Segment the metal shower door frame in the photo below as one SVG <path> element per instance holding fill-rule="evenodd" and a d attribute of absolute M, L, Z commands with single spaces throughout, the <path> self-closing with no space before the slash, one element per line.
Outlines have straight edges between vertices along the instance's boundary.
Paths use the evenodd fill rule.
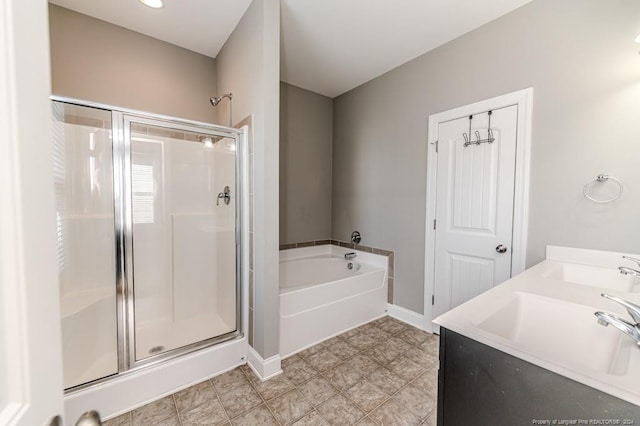
<path fill-rule="evenodd" d="M 111 111 L 112 117 L 112 153 L 115 239 L 116 253 L 116 301 L 117 335 L 118 372 L 65 390 L 65 395 L 75 393 L 133 373 L 141 369 L 160 364 L 204 348 L 223 342 L 244 337 L 242 318 L 242 283 L 244 278 L 242 268 L 242 245 L 244 230 L 242 226 L 243 208 L 242 201 L 246 183 L 242 182 L 245 147 L 243 141 L 245 137 L 243 130 L 123 108 L 71 98 L 56 96 L 49 96 L 52 101 Z M 236 326 L 234 331 L 208 339 L 193 343 L 136 361 L 135 356 L 135 335 L 133 285 L 133 246 L 130 173 L 131 157 L 130 122 L 145 124 L 172 129 L 194 132 L 206 135 L 233 139 L 236 143 L 235 162 L 235 181 L 236 189 L 235 204 L 236 316 Z"/>
<path fill-rule="evenodd" d="M 127 330 L 122 330 L 123 337 L 120 345 L 127 364 L 123 366 L 128 371 L 142 367 L 156 364 L 214 344 L 233 339 L 241 335 L 241 307 L 240 288 L 241 284 L 240 239 L 241 235 L 239 234 L 241 211 L 239 184 L 240 152 L 236 150 L 235 158 L 236 200 L 235 204 L 236 212 L 235 225 L 236 233 L 235 237 L 236 257 L 236 327 L 234 331 L 217 336 L 137 360 L 135 350 L 135 316 L 133 248 L 132 197 L 132 190 L 130 174 L 131 166 L 131 124 L 133 123 L 187 132 L 192 132 L 214 137 L 230 138 L 234 140 L 237 148 L 240 148 L 240 133 L 220 130 L 212 126 L 204 127 L 173 119 L 159 118 L 144 114 L 125 112 L 119 112 L 119 120 L 123 125 L 119 144 L 119 158 L 121 158 L 122 190 L 123 233 L 122 238 L 123 243 L 124 283 L 122 298 L 123 302 L 122 307 Z"/>

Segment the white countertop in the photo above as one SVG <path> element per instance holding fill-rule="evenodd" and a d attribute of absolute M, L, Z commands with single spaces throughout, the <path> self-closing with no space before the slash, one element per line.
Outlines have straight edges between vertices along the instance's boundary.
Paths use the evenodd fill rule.
<path fill-rule="evenodd" d="M 505 282 L 438 317 L 434 322 L 440 326 L 559 374 L 634 404 L 640 405 L 640 350 L 631 339 L 615 328 L 598 325 L 594 312 L 599 311 L 609 312 L 628 321 L 632 320 L 623 307 L 602 297 L 600 293 L 606 293 L 640 305 L 640 279 L 619 274 L 617 266 L 638 267 L 623 258 L 621 253 L 548 246 L 546 260 Z"/>

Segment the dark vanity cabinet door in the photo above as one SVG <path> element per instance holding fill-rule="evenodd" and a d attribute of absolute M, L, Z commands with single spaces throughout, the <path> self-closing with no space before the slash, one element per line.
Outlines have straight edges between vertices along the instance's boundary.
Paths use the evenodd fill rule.
<path fill-rule="evenodd" d="M 532 364 L 441 327 L 440 344 L 440 360 L 438 398 L 438 426 L 478 425 L 568 425 L 572 424 L 601 425 L 640 425 L 640 407 Z"/>

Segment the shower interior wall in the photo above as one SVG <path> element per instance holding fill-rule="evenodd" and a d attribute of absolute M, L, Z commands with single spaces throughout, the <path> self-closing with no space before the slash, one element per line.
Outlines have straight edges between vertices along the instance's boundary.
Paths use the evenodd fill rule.
<path fill-rule="evenodd" d="M 170 132 L 160 135 L 146 135 L 144 127 L 136 125 L 139 129 L 132 136 L 132 162 L 134 166 L 149 167 L 157 189 L 152 204 L 152 211 L 147 208 L 146 199 L 142 200 L 139 208 L 141 216 L 151 214 L 153 221 L 146 217 L 136 220 L 137 210 L 135 199 L 133 205 L 133 240 L 135 295 L 136 357 L 140 359 L 148 356 L 158 346 L 170 349 L 232 331 L 235 329 L 235 243 L 235 202 L 226 205 L 216 199 L 216 193 L 229 185 L 235 197 L 235 142 L 231 139 L 221 139 L 210 148 L 204 148 L 200 143 L 179 139 Z"/>

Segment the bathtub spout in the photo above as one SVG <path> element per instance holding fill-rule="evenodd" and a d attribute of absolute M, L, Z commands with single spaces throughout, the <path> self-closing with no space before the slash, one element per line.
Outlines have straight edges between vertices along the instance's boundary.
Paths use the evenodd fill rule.
<path fill-rule="evenodd" d="M 351 260 L 353 259 L 358 255 L 354 252 L 347 252 L 349 253 L 345 253 L 344 258 L 347 260 Z"/>

